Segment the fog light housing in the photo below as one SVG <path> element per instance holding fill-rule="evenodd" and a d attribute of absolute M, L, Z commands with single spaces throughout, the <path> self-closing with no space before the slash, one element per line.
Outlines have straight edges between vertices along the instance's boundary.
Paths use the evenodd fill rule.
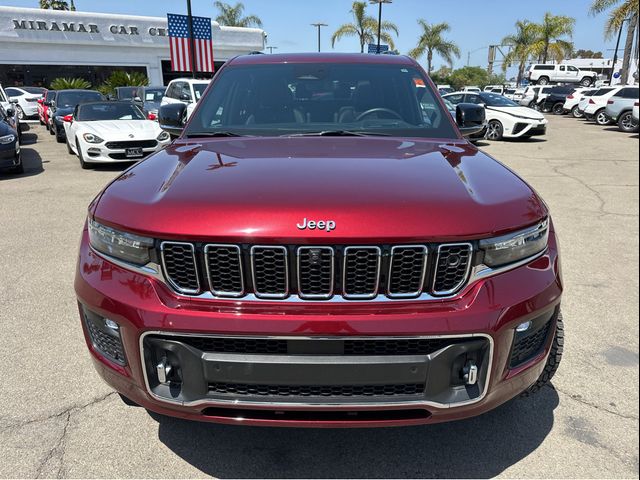
<path fill-rule="evenodd" d="M 102 317 L 96 313 L 89 310 L 83 306 L 81 308 L 89 338 L 93 347 L 97 352 L 108 360 L 118 365 L 123 366 L 127 364 L 122 341 L 119 324 L 113 320 Z"/>

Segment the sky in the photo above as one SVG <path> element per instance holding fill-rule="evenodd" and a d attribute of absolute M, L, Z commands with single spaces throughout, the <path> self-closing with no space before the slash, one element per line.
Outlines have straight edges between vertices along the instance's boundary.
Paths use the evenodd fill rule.
<path fill-rule="evenodd" d="M 528 2 L 517 0 L 492 0 L 481 2 L 474 0 L 393 0 L 393 3 L 383 5 L 383 19 L 394 22 L 399 28 L 400 34 L 396 41 L 396 47 L 403 55 L 416 45 L 420 32 L 417 19 L 421 18 L 430 23 L 447 21 L 452 29 L 445 36 L 459 46 L 462 55 L 453 65 L 457 68 L 466 65 L 469 58 L 471 65 L 486 67 L 487 62 L 488 44 L 499 44 L 502 38 L 514 31 L 514 23 L 519 20 L 541 21 L 545 12 L 573 16 L 576 20 L 575 31 L 573 39 L 576 49 L 587 49 L 603 52 L 605 57 L 612 57 L 616 38 L 605 41 L 603 34 L 606 15 L 591 17 L 588 12 L 592 0 L 539 0 Z M 261 18 L 268 37 L 267 44 L 276 47 L 276 53 L 317 51 L 317 30 L 309 24 L 318 22 L 329 24 L 322 31 L 322 49 L 328 51 L 348 52 L 359 51 L 359 43 L 356 37 L 341 39 L 332 50 L 330 43 L 331 34 L 341 25 L 351 21 L 351 0 L 244 0 L 245 14 L 254 14 Z M 186 13 L 186 0 L 111 0 L 107 1 L 87 0 L 75 0 L 76 10 L 137 15 L 164 16 L 168 13 Z M 193 15 L 216 17 L 217 13 L 213 0 L 192 0 Z M 38 7 L 38 0 L 1 0 L 2 4 L 7 6 Z M 368 14 L 377 17 L 377 5 L 368 6 Z M 433 62 L 436 69 L 445 63 L 437 57 Z M 237 0 L 225 0 L 234 5 Z"/>

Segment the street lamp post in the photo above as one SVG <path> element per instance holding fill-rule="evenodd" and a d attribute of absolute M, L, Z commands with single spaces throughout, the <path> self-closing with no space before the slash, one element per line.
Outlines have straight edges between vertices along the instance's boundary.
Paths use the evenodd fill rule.
<path fill-rule="evenodd" d="M 377 43 L 377 48 L 376 53 L 380 54 L 381 36 L 381 32 L 382 10 L 382 4 L 385 3 L 389 4 L 392 3 L 392 0 L 370 0 L 368 1 L 372 4 L 378 4 L 379 8 L 378 22 Z"/>
<path fill-rule="evenodd" d="M 323 23 L 312 23 L 311 25 L 317 28 L 318 42 L 318 52 L 321 52 L 321 28 L 324 27 L 328 26 L 327 24 Z"/>

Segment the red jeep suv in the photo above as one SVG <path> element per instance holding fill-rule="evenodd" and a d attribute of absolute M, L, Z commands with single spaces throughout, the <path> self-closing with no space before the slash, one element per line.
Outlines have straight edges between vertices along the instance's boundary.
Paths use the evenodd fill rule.
<path fill-rule="evenodd" d="M 158 116 L 163 128 L 177 138 L 168 148 L 133 166 L 108 185 L 91 203 L 82 237 L 75 283 L 82 326 L 97 371 L 126 401 L 158 413 L 189 419 L 235 424 L 327 427 L 411 425 L 452 420 L 481 414 L 518 395 L 536 391 L 554 375 L 562 353 L 563 335 L 560 305 L 563 287 L 557 240 L 548 209 L 537 193 L 513 172 L 466 141 L 464 137 L 483 129 L 484 110 L 478 105 L 459 104 L 454 116 L 447 110 L 430 79 L 416 62 L 404 56 L 335 54 L 273 55 L 238 56 L 221 67 L 186 124 L 185 104 L 165 105 Z"/>

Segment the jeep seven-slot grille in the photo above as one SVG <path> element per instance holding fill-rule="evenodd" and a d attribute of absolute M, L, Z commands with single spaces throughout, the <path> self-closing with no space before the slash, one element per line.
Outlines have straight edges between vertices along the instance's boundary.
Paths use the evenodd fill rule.
<path fill-rule="evenodd" d="M 206 244 L 164 241 L 161 245 L 160 254 L 164 275 L 172 288 L 182 294 L 195 295 L 210 292 L 214 297 L 237 298 L 249 295 L 264 299 L 284 299 L 294 295 L 305 300 L 324 300 L 341 296 L 348 300 L 367 300 L 382 295 L 392 298 L 418 298 L 423 292 L 438 296 L 450 295 L 460 290 L 467 282 L 473 260 L 473 247 L 470 243 L 433 245 L 366 246 L 285 246 Z"/>

